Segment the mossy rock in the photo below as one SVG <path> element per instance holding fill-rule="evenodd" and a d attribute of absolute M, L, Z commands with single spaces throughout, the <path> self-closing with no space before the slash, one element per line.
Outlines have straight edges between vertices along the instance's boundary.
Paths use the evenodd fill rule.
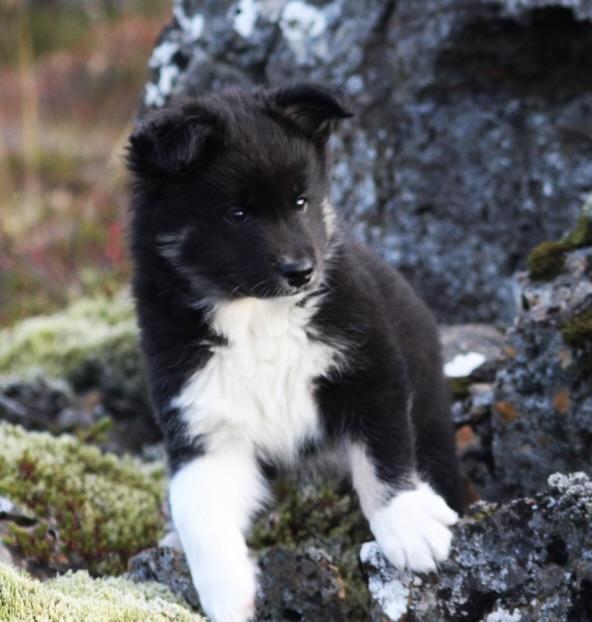
<path fill-rule="evenodd" d="M 528 258 L 528 267 L 531 278 L 535 280 L 551 280 L 557 276 L 563 271 L 565 263 L 565 257 L 571 248 L 570 245 L 563 241 L 545 241 L 533 249 Z"/>
<path fill-rule="evenodd" d="M 592 309 L 588 309 L 577 313 L 565 321 L 562 327 L 561 332 L 564 341 L 576 350 L 582 372 L 586 376 L 592 376 Z"/>
<path fill-rule="evenodd" d="M 166 587 L 153 583 L 137 583 L 118 577 L 92 579 L 86 571 L 69 573 L 43 583 L 7 565 L 0 563 L 0 621 L 5 622 L 21 622 L 25 620 L 51 622 L 195 622 L 201 619 L 185 607 Z"/>
<path fill-rule="evenodd" d="M 561 240 L 543 242 L 534 248 L 528 258 L 528 268 L 530 277 L 534 280 L 548 281 L 561 274 L 564 268 L 566 255 L 571 251 L 592 245 L 592 199 L 589 199 L 584 206 L 581 214 L 574 228 Z"/>
<path fill-rule="evenodd" d="M 565 322 L 562 328 L 562 334 L 564 341 L 573 347 L 578 348 L 582 348 L 588 346 L 592 346 L 592 309 L 587 310 L 577 314 Z"/>
<path fill-rule="evenodd" d="M 86 568 L 94 574 L 117 573 L 125 570 L 128 558 L 143 549 L 154 545 L 161 534 L 163 523 L 161 512 L 165 491 L 165 468 L 159 464 L 149 466 L 129 457 L 122 458 L 102 452 L 95 447 L 85 445 L 73 437 L 65 435 L 56 438 L 46 433 L 28 432 L 18 426 L 0 422 L 0 493 L 21 506 L 39 520 L 33 527 L 11 525 L 6 543 L 16 547 L 32 563 L 55 570 L 71 568 Z"/>
<path fill-rule="evenodd" d="M 0 331 L 0 374 L 15 376 L 30 375 L 34 372 L 40 370 L 49 376 L 67 379 L 76 390 L 101 389 L 106 402 L 116 403 L 122 399 L 148 410 L 146 393 L 138 344 L 138 333 L 132 300 L 126 291 L 112 298 L 83 299 L 54 314 L 29 318 L 10 328 Z"/>

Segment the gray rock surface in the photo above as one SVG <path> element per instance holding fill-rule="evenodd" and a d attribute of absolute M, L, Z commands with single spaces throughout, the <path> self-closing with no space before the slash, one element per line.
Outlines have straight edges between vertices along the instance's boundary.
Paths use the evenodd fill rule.
<path fill-rule="evenodd" d="M 14 547 L 7 545 L 4 541 L 12 526 L 16 525 L 21 526 L 33 526 L 38 521 L 31 514 L 24 511 L 9 498 L 4 496 L 0 496 L 0 563 L 4 563 L 24 569 L 27 567 L 27 561 L 21 552 Z"/>
<path fill-rule="evenodd" d="M 301 621 L 306 622 L 335 622 L 349 619 L 345 598 L 345 589 L 337 568 L 326 553 L 317 549 L 297 550 L 275 547 L 262 554 L 259 561 L 260 572 L 256 621 L 265 622 Z M 199 609 L 199 600 L 191 582 L 189 571 L 183 553 L 173 548 L 161 547 L 147 550 L 130 560 L 128 577 L 138 581 L 155 580 L 168 586 L 174 594 L 182 597 L 195 609 Z"/>
<path fill-rule="evenodd" d="M 502 506 L 479 504 L 474 507 L 471 515 L 456 526 L 450 559 L 442 564 L 439 575 L 416 575 L 396 571 L 383 557 L 374 542 L 365 544 L 360 557 L 368 576 L 372 601 L 371 622 L 403 621 L 407 622 L 460 621 L 485 622 L 584 622 L 592 619 L 592 481 L 582 473 L 567 475 L 555 474 L 549 478 L 548 490 L 531 498 L 518 499 Z"/>
<path fill-rule="evenodd" d="M 583 194 L 592 187 L 590 140 L 592 101 L 592 10 L 590 0 L 427 0 L 420 2 L 333 0 L 174 0 L 174 18 L 160 38 L 149 64 L 153 73 L 144 93 L 143 108 L 160 106 L 173 94 L 197 94 L 226 85 L 276 84 L 288 79 L 310 79 L 342 86 L 353 102 L 357 118 L 345 123 L 334 142 L 336 157 L 333 199 L 360 239 L 366 240 L 407 275 L 445 322 L 511 320 L 515 310 L 513 275 L 534 243 L 561 233 L 574 218 Z"/>
<path fill-rule="evenodd" d="M 136 581 L 156 581 L 168 586 L 172 593 L 182 598 L 194 609 L 199 609 L 199 599 L 191 579 L 188 566 L 184 554 L 179 549 L 170 547 L 156 547 L 143 551 L 128 561 L 128 577 Z"/>
<path fill-rule="evenodd" d="M 492 455 L 499 498 L 510 498 L 518 494 L 531 494 L 541 487 L 550 473 L 556 471 L 592 470 L 592 247 L 567 254 L 564 272 L 551 281 L 544 283 L 533 282 L 526 274 L 521 276 L 523 308 L 506 339 L 507 360 L 497 375 L 494 391 L 494 406 L 492 416 Z"/>
<path fill-rule="evenodd" d="M 0 374 L 0 419 L 19 425 L 29 430 L 47 431 L 55 435 L 66 433 L 74 433 L 82 440 L 100 445 L 102 449 L 120 454 L 128 452 L 141 453 L 149 460 L 160 456 L 153 455 L 158 446 L 152 444 L 160 440 L 160 434 L 150 412 L 124 411 L 114 413 L 106 404 L 105 396 L 98 387 L 88 387 L 84 392 L 76 393 L 67 380 L 52 378 L 39 371 L 32 375 L 24 377 L 8 377 Z"/>

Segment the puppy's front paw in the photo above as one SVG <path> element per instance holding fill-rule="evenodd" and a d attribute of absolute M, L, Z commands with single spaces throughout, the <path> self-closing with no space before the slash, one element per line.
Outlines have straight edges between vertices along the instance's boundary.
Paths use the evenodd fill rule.
<path fill-rule="evenodd" d="M 383 553 L 392 564 L 401 570 L 408 569 L 413 571 L 424 572 L 436 570 L 437 562 L 445 560 L 448 555 L 452 538 L 452 534 L 449 527 L 457 522 L 458 516 L 446 503 L 443 498 L 435 493 L 427 483 L 420 483 L 416 489 L 399 493 L 383 508 L 375 513 L 370 522 L 371 529 Z"/>
<path fill-rule="evenodd" d="M 219 564 L 212 558 L 208 563 L 202 564 L 194 571 L 194 582 L 199 595 L 201 606 L 211 622 L 247 622 L 253 619 L 255 611 L 256 579 L 256 573 L 252 563 L 249 559 L 237 560 L 225 567 Z"/>

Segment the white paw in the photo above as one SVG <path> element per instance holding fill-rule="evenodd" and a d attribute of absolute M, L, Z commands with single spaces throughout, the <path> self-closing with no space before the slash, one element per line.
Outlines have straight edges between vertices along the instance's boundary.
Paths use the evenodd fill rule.
<path fill-rule="evenodd" d="M 255 565 L 247 558 L 232 560 L 232 563 L 222 564 L 212 555 L 210 559 L 206 559 L 199 564 L 189 562 L 192 572 L 193 581 L 198 593 L 201 605 L 208 618 L 212 622 L 247 622 L 253 619 L 255 611 L 256 579 Z"/>
<path fill-rule="evenodd" d="M 426 572 L 436 570 L 438 562 L 445 560 L 448 556 L 452 537 L 449 527 L 457 522 L 458 516 L 446 503 L 443 498 L 435 493 L 427 483 L 420 483 L 415 489 L 399 493 L 384 507 L 376 512 L 371 518 L 370 527 L 383 553 L 394 566 L 402 570 L 406 569 L 419 572 Z"/>

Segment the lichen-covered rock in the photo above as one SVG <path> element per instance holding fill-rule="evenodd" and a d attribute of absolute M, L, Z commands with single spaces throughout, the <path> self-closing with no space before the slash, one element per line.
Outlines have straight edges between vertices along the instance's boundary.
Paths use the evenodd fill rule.
<path fill-rule="evenodd" d="M 38 565 L 54 571 L 70 568 L 85 568 L 94 573 L 116 573 L 125 569 L 129 557 L 141 550 L 156 543 L 163 527 L 161 508 L 165 492 L 164 469 L 161 464 L 145 465 L 136 460 L 103 453 L 95 447 L 87 446 L 70 436 L 53 437 L 46 433 L 27 432 L 18 426 L 0 422 L 0 494 L 21 506 L 34 520 L 33 525 L 11 524 L 5 542 L 20 551 L 32 568 Z"/>
<path fill-rule="evenodd" d="M 507 334 L 505 350 L 508 358 L 496 378 L 492 419 L 492 455 L 499 496 L 509 497 L 519 494 L 531 494 L 542 486 L 552 471 L 592 470 L 592 246 L 566 253 L 562 270 L 552 281 L 537 281 L 523 274 L 520 278 L 522 290 L 522 309 L 514 325 Z"/>
<path fill-rule="evenodd" d="M 0 621 L 7 622 L 41 621 L 50 622 L 199 622 L 199 618 L 187 608 L 163 586 L 154 583 L 138 584 L 122 578 L 109 578 L 93 579 L 84 571 L 69 573 L 43 583 L 0 562 Z"/>
<path fill-rule="evenodd" d="M 345 585 L 338 568 L 327 553 L 320 549 L 284 549 L 279 547 L 270 549 L 261 556 L 259 563 L 261 570 L 257 609 L 257 622 L 277 622 L 281 620 L 300 620 L 308 622 L 325 622 L 329 620 L 355 620 L 347 605 Z"/>
<path fill-rule="evenodd" d="M 127 577 L 137 582 L 154 581 L 167 586 L 170 591 L 184 601 L 195 610 L 199 609 L 199 599 L 191 578 L 186 559 L 181 549 L 164 546 L 159 546 L 142 551 L 129 560 Z"/>
<path fill-rule="evenodd" d="M 537 246 L 529 255 L 528 262 L 529 276 L 534 280 L 549 280 L 562 273 L 565 269 L 565 262 L 568 252 L 592 245 L 592 195 L 590 195 L 583 207 L 582 212 L 574 229 L 560 240 L 546 241 Z"/>
<path fill-rule="evenodd" d="M 358 610 L 351 610 L 346 595 L 347 589 L 337 567 L 329 554 L 319 548 L 309 547 L 285 548 L 277 546 L 262 552 L 259 558 L 260 570 L 256 620 L 260 622 L 276 622 L 294 620 L 306 622 L 319 622 L 364 619 L 364 614 Z M 181 551 L 166 546 L 145 551 L 131 560 L 128 577 L 136 581 L 157 581 L 167 586 L 175 594 L 182 598 L 195 609 L 199 609 L 199 600 L 192 584 L 187 564 Z"/>
<path fill-rule="evenodd" d="M 419 2 L 332 0 L 205 0 L 174 0 L 172 23 L 163 31 L 149 63 L 153 74 L 145 89 L 143 108 L 160 106 L 173 94 L 197 94 L 229 84 L 275 84 L 288 79 L 309 79 L 342 86 L 353 101 L 357 118 L 345 123 L 335 139 L 336 163 L 332 198 L 347 219 L 353 222 L 356 235 L 377 248 L 390 262 L 401 267 L 443 320 L 451 322 L 499 319 L 510 321 L 515 313 L 513 272 L 524 265 L 531 244 L 558 236 L 577 213 L 581 195 L 592 187 L 592 162 L 589 156 L 589 120 L 592 107 L 592 12 L 588 0 L 426 0 Z"/>
<path fill-rule="evenodd" d="M 144 378 L 133 306 L 130 296 L 125 291 L 112 298 L 81 299 L 63 310 L 52 315 L 29 318 L 10 328 L 0 331 L 0 375 L 5 378 L 0 387 L 0 415 L 4 412 L 9 420 L 16 422 L 20 410 L 24 420 L 19 422 L 34 428 L 54 429 L 67 427 L 68 422 L 59 420 L 64 408 L 77 408 L 67 386 L 70 385 L 76 395 L 91 394 L 92 399 L 118 423 L 121 432 L 137 444 L 154 442 L 161 437 L 151 413 Z M 47 417 L 46 426 L 42 425 L 40 418 L 45 413 Z"/>
<path fill-rule="evenodd" d="M 362 562 L 369 577 L 369 588 L 372 599 L 371 622 L 401 621 L 410 622 L 456 621 L 493 622 L 581 622 L 592 619 L 592 482 L 583 472 L 570 475 L 556 474 L 550 477 L 547 490 L 530 498 L 519 499 L 502 506 L 478 504 L 470 515 L 456 526 L 450 559 L 442 564 L 438 575 L 417 575 L 396 571 L 382 556 L 375 543 L 364 544 L 361 554 Z"/>

